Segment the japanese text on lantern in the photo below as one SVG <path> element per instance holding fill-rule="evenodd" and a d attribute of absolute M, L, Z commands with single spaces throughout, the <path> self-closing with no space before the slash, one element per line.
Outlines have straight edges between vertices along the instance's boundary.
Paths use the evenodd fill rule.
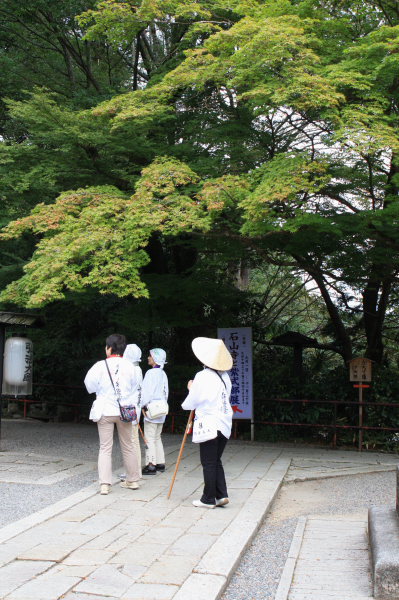
<path fill-rule="evenodd" d="M 253 392 L 252 369 L 252 332 L 251 328 L 218 328 L 218 338 L 223 340 L 233 359 L 233 366 L 229 373 L 232 385 L 230 400 L 231 405 L 233 409 L 233 417 L 237 419 L 253 419 Z"/>

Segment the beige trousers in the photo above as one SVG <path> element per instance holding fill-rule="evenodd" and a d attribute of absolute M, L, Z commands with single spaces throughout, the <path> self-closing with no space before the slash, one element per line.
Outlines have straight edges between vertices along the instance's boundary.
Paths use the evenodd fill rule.
<path fill-rule="evenodd" d="M 138 424 L 133 424 L 132 427 L 132 440 L 135 451 L 136 452 L 138 468 L 140 476 L 142 479 L 141 474 L 142 467 L 141 462 L 141 455 L 140 438 L 139 433 Z"/>
<path fill-rule="evenodd" d="M 114 426 L 116 424 L 126 475 L 126 481 L 138 481 L 140 476 L 138 468 L 137 456 L 132 439 L 132 423 L 122 422 L 118 416 L 104 416 L 97 422 L 100 445 L 98 459 L 98 467 L 100 484 L 112 484 L 112 453 Z"/>
<path fill-rule="evenodd" d="M 161 435 L 163 427 L 163 423 L 152 423 L 145 420 L 144 427 L 144 431 L 147 442 L 148 450 L 146 450 L 146 464 L 152 463 L 153 465 L 160 464 L 165 464 L 165 458 Z"/>

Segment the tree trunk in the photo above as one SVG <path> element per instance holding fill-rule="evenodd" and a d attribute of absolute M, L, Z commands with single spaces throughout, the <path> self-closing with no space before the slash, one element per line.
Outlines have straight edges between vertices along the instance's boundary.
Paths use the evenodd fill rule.
<path fill-rule="evenodd" d="M 62 48 L 65 62 L 67 70 L 68 78 L 72 89 L 75 89 L 76 83 L 75 77 L 73 69 L 73 64 L 71 56 L 68 50 L 64 44 L 62 44 Z"/>
<path fill-rule="evenodd" d="M 320 269 L 301 257 L 295 257 L 299 264 L 313 279 L 316 283 L 320 291 L 330 317 L 335 333 L 338 342 L 342 349 L 342 355 L 345 362 L 347 362 L 352 359 L 352 345 L 350 337 L 343 323 L 338 310 L 333 301 L 328 290 L 323 274 Z"/>
<path fill-rule="evenodd" d="M 374 361 L 378 363 L 382 362 L 384 349 L 383 338 L 383 327 L 390 293 L 394 276 L 395 264 L 389 264 L 383 265 L 379 264 L 371 266 L 368 280 L 363 293 L 363 305 L 364 327 L 367 340 L 367 345 L 366 356 Z M 387 208 L 391 204 L 392 200 L 396 202 L 399 190 L 396 181 L 398 174 L 397 157 L 393 154 L 385 188 L 385 196 L 383 210 Z M 374 241 L 374 250 L 386 250 L 384 243 L 378 236 Z"/>
<path fill-rule="evenodd" d="M 389 296 L 391 290 L 392 282 L 391 278 L 386 278 L 382 281 L 371 276 L 363 293 L 363 304 L 364 326 L 367 342 L 366 356 L 377 363 L 382 363 L 384 346 L 383 341 L 383 326 L 387 308 Z"/>

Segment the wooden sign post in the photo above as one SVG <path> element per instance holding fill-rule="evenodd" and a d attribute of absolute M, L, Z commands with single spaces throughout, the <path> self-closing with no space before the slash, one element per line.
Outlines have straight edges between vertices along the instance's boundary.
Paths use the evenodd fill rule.
<path fill-rule="evenodd" d="M 350 381 L 358 382 L 353 387 L 359 389 L 359 427 L 358 448 L 360 452 L 362 451 L 363 439 L 363 433 L 362 429 L 363 423 L 363 389 L 371 387 L 365 382 L 371 382 L 372 378 L 372 362 L 369 358 L 359 357 L 360 358 L 355 358 L 349 361 L 350 375 Z"/>

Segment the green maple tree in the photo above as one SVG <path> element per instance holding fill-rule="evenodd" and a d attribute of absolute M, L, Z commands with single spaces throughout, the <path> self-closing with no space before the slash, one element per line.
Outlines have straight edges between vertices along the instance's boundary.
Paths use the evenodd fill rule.
<path fill-rule="evenodd" d="M 352 314 L 368 356 L 380 362 L 383 356 L 383 329 L 391 298 L 398 285 L 398 133 L 399 17 L 396 4 L 390 1 L 326 2 L 319 0 L 260 2 L 176 2 L 102 2 L 79 17 L 91 40 L 105 37 L 112 46 L 119 43 L 124 47 L 136 40 L 136 67 L 146 70 L 140 84 L 138 74 L 132 91 L 116 95 L 88 110 L 62 109 L 70 137 L 63 140 L 60 127 L 50 122 L 60 107 L 48 107 L 48 131 L 40 138 L 33 99 L 12 104 L 13 114 L 30 121 L 31 138 L 19 148 L 12 144 L 1 152 L 11 191 L 17 157 L 23 156 L 25 189 L 47 182 L 49 202 L 64 189 L 86 185 L 115 186 L 62 194 L 53 206 L 40 206 L 29 216 L 11 223 L 1 236 L 8 239 L 30 230 L 41 238 L 23 277 L 4 290 L 1 299 L 36 306 L 64 296 L 66 290 L 80 290 L 87 286 L 139 296 L 147 292 L 139 275 L 148 258 L 145 248 L 155 232 L 165 237 L 204 231 L 228 239 L 238 238 L 247 250 L 255 248 L 268 260 L 289 264 L 312 277 L 328 311 L 336 341 L 345 359 L 351 358 L 353 339 L 343 314 Z M 53 141 L 68 157 L 64 182 L 57 169 L 40 171 L 39 155 L 48 164 L 57 159 L 46 152 L 46 137 L 52 144 L 51 132 L 56 132 Z M 171 54 L 165 41 L 177 22 L 181 35 Z M 80 198 L 79 205 L 68 213 L 66 198 Z M 59 208 L 57 227 L 50 225 Z M 85 168 L 76 167 L 83 155 Z"/>

